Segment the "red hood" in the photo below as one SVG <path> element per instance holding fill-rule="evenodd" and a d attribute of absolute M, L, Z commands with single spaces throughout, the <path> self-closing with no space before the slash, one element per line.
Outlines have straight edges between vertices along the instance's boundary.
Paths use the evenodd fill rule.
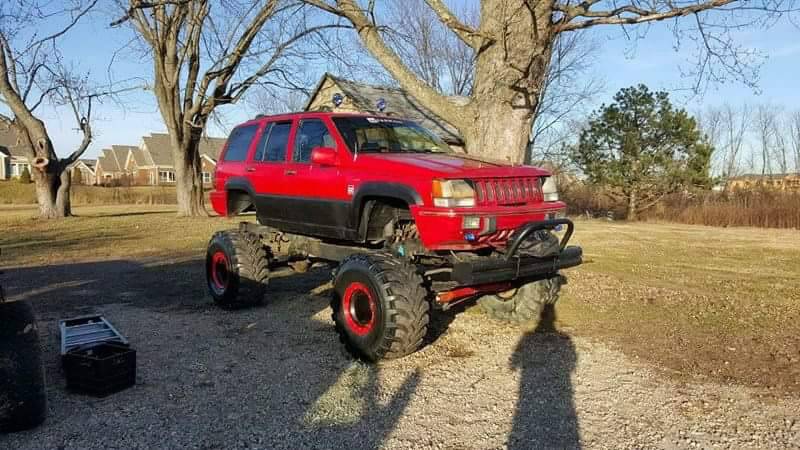
<path fill-rule="evenodd" d="M 389 162 L 403 166 L 409 166 L 426 171 L 435 176 L 449 178 L 504 177 L 549 176 L 549 171 L 530 166 L 514 165 L 508 162 L 462 154 L 404 153 L 384 154 L 362 153 L 357 156 L 364 162 L 371 162 L 382 163 Z"/>

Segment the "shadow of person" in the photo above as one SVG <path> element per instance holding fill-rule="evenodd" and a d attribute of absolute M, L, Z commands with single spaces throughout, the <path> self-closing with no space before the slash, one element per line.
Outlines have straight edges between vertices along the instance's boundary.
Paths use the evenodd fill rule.
<path fill-rule="evenodd" d="M 557 448 L 562 449 L 580 448 L 579 428 L 574 403 L 571 376 L 576 364 L 576 354 L 574 346 L 569 336 L 557 331 L 555 327 L 556 312 L 553 305 L 547 305 L 543 311 L 541 319 L 536 329 L 521 338 L 511 359 L 512 368 L 519 371 L 520 384 L 513 426 L 507 442 L 509 449 Z"/>

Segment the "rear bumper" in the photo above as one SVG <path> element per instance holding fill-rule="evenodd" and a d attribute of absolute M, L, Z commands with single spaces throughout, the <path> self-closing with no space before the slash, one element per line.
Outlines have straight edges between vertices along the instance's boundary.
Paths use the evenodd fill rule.
<path fill-rule="evenodd" d="M 209 193 L 209 197 L 212 207 L 216 213 L 222 216 L 227 216 L 227 196 L 225 191 L 214 190 Z"/>
<path fill-rule="evenodd" d="M 567 246 L 556 257 L 543 258 L 516 256 L 510 258 L 490 257 L 455 263 L 453 267 L 452 280 L 461 285 L 466 286 L 490 283 L 508 282 L 523 279 L 554 274 L 559 270 L 577 266 L 582 263 L 582 248 L 577 246 Z"/>

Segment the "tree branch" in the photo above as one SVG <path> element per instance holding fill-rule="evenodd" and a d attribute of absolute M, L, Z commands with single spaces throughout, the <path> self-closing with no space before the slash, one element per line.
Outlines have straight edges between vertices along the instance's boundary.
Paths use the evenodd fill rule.
<path fill-rule="evenodd" d="M 470 47 L 477 51 L 495 42 L 494 38 L 481 33 L 460 21 L 441 0 L 424 0 L 428 5 L 438 16 L 441 22 L 451 30 L 465 43 Z"/>
<path fill-rule="evenodd" d="M 565 16 L 555 28 L 555 32 L 573 31 L 599 25 L 615 25 L 637 24 L 663 20 L 697 13 L 721 7 L 732 3 L 737 0 L 710 0 L 705 2 L 682 7 L 674 7 L 670 1 L 665 3 L 669 8 L 662 11 L 658 10 L 657 3 L 648 9 L 631 4 L 618 7 L 612 10 L 598 11 L 593 11 L 589 9 L 593 4 L 583 3 L 575 7 L 561 4 L 556 5 L 557 10 L 564 12 Z M 578 17 L 588 17 L 589 19 L 576 22 L 571 21 Z"/>

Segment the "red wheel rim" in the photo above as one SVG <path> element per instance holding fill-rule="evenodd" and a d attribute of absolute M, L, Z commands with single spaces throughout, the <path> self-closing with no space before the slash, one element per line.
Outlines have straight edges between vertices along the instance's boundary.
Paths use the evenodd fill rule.
<path fill-rule="evenodd" d="M 349 284 L 344 293 L 342 307 L 347 325 L 354 334 L 361 336 L 368 334 L 374 327 L 376 321 L 377 309 L 377 304 L 374 296 L 370 288 L 363 283 L 357 282 Z"/>
<path fill-rule="evenodd" d="M 223 291 L 227 288 L 229 280 L 228 260 L 227 257 L 223 251 L 217 251 L 212 255 L 210 271 L 212 286 L 216 291 Z"/>

